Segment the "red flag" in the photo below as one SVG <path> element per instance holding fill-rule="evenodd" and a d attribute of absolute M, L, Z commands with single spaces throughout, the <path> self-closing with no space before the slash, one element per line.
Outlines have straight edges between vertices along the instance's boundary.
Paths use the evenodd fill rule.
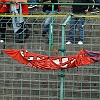
<path fill-rule="evenodd" d="M 6 49 L 8 50 L 3 50 L 3 52 L 4 52 L 9 56 L 21 63 L 26 64 L 24 65 L 30 66 L 32 67 L 41 69 L 46 70 L 58 70 L 63 69 L 76 67 L 85 65 L 94 63 L 100 60 L 100 54 L 98 53 L 90 52 L 87 50 L 80 50 L 78 53 L 78 54 L 66 56 L 47 56 L 39 54 L 31 53 L 33 52 L 28 52 L 28 51 L 24 49 L 18 50 L 10 49 L 12 50 Z"/>

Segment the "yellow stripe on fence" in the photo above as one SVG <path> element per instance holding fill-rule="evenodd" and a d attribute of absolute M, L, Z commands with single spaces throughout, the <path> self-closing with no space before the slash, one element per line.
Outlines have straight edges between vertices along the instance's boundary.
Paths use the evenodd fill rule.
<path fill-rule="evenodd" d="M 15 15 L 11 14 L 5 14 L 7 15 L 3 14 L 0 14 L 0 17 L 43 17 L 41 18 L 48 17 L 67 17 L 72 14 L 59 14 L 51 15 L 37 14 L 28 15 L 16 14 Z M 85 15 L 75 14 L 71 16 L 75 17 L 79 17 L 92 18 L 100 18 L 100 15 Z"/>

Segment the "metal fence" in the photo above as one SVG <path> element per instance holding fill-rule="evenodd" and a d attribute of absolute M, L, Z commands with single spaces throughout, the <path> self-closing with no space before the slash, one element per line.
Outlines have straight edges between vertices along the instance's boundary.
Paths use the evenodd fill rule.
<path fill-rule="evenodd" d="M 51 27 L 53 31 L 53 42 L 51 40 L 49 44 L 46 43 L 47 39 L 47 35 L 44 37 L 42 37 L 43 26 L 44 24 L 44 20 L 46 16 L 42 17 L 43 15 L 40 14 L 40 12 L 43 13 L 41 8 L 43 7 L 41 6 L 37 6 L 39 7 L 30 10 L 30 16 L 29 14 L 26 18 L 27 22 L 27 26 L 28 24 L 31 31 L 31 35 L 26 41 L 25 39 L 25 43 L 17 43 L 15 42 L 15 38 L 18 34 L 14 34 L 12 26 L 11 27 L 7 26 L 6 36 L 6 40 L 4 43 L 0 43 L 0 48 L 1 52 L 0 57 L 0 100 L 95 100 L 93 99 L 98 100 L 100 99 L 100 77 L 99 72 L 100 74 L 99 62 L 98 62 L 94 64 L 84 66 L 80 66 L 77 70 L 77 68 L 67 69 L 59 71 L 49 70 L 43 70 L 32 68 L 28 66 L 26 66 L 12 59 L 2 52 L 3 49 L 19 49 L 23 47 L 29 51 L 45 55 L 52 56 L 70 55 L 75 54 L 80 50 L 83 49 L 89 50 L 95 52 L 100 52 L 100 37 L 99 33 L 100 21 L 100 14 L 94 15 L 89 14 L 83 17 L 86 17 L 85 24 L 84 23 L 85 32 L 84 39 L 85 37 L 84 44 L 80 46 L 75 43 L 71 45 L 67 45 L 65 44 L 68 38 L 68 34 L 70 29 L 69 24 L 70 18 L 68 19 L 68 15 L 70 17 L 70 10 L 71 6 L 66 6 L 70 4 L 66 3 L 64 3 L 61 7 L 62 10 L 54 17 L 53 22 L 51 25 Z M 78 39 L 78 30 L 76 30 L 76 32 L 75 36 L 76 42 L 78 42 L 77 37 Z M 66 16 L 64 11 L 66 11 L 67 15 Z M 53 29 L 52 27 L 53 24 Z"/>

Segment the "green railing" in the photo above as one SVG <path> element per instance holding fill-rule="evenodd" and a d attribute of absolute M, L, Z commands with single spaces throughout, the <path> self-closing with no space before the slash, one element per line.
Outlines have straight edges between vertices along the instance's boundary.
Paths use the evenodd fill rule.
<path fill-rule="evenodd" d="M 2 53 L 2 49 L 19 49 L 23 47 L 29 51 L 33 52 L 50 56 L 63 56 L 72 54 L 76 54 L 80 49 L 87 49 L 91 51 L 100 52 L 100 40 L 99 29 L 100 15 L 90 15 L 90 12 L 89 14 L 80 16 L 81 17 L 86 17 L 85 25 L 85 41 L 84 45 L 80 46 L 76 44 L 66 46 L 65 43 L 67 40 L 69 29 L 69 22 L 71 17 L 70 13 L 72 12 L 67 12 L 67 14 L 63 14 L 63 10 L 56 15 L 51 15 L 52 17 L 52 23 L 50 24 L 51 30 L 51 36 L 49 44 L 46 44 L 47 37 L 43 38 L 41 34 L 43 29 L 44 19 L 49 16 L 47 15 L 40 14 L 32 10 L 31 10 L 29 15 L 25 16 L 22 16 L 27 18 L 27 23 L 32 31 L 31 36 L 27 39 L 25 43 L 15 43 L 15 40 L 16 34 L 13 34 L 13 30 L 12 27 L 7 26 L 7 30 L 6 34 L 7 34 L 5 43 L 0 43 L 0 48 L 1 52 L 0 59 L 0 100 L 95 100 L 93 99 L 99 100 L 100 98 L 100 76 L 99 74 L 100 66 L 99 62 L 92 65 L 82 66 L 77 70 L 76 68 L 74 69 L 69 69 L 58 71 L 47 70 L 47 71 L 31 68 L 22 64 L 19 63 L 10 58 L 5 54 Z M 70 2 L 68 3 L 64 2 L 66 3 L 59 3 L 59 5 L 63 5 L 60 7 L 64 8 L 69 7 L 74 4 Z M 43 3 L 29 3 L 27 4 L 32 4 L 43 5 Z M 78 36 L 78 30 L 76 30 L 76 39 Z M 13 15 L 5 15 L 6 16 L 10 17 Z M 74 15 L 72 16 L 79 17 L 79 15 L 78 15 Z M 82 4 L 84 5 L 88 5 L 89 4 Z M 89 5 L 93 5 L 93 4 L 88 3 L 90 4 Z M 100 4 L 96 4 L 94 5 L 99 5 Z M 5 16 L 1 15 L 0 16 Z"/>

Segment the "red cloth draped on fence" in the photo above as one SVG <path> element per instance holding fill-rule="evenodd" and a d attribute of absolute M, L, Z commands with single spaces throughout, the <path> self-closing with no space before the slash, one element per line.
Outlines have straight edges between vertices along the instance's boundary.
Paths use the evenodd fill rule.
<path fill-rule="evenodd" d="M 91 52 L 87 50 L 80 50 L 77 54 L 73 55 L 65 56 L 49 56 L 51 57 L 44 55 L 38 54 L 30 52 L 26 51 L 28 50 L 23 49 L 19 50 L 13 49 L 7 49 L 2 51 L 6 53 L 6 54 L 19 62 L 31 67 L 36 68 L 42 69 L 45 70 L 58 70 L 63 69 L 76 67 L 85 65 L 94 63 L 99 61 L 100 59 L 100 55 L 99 53 Z"/>

